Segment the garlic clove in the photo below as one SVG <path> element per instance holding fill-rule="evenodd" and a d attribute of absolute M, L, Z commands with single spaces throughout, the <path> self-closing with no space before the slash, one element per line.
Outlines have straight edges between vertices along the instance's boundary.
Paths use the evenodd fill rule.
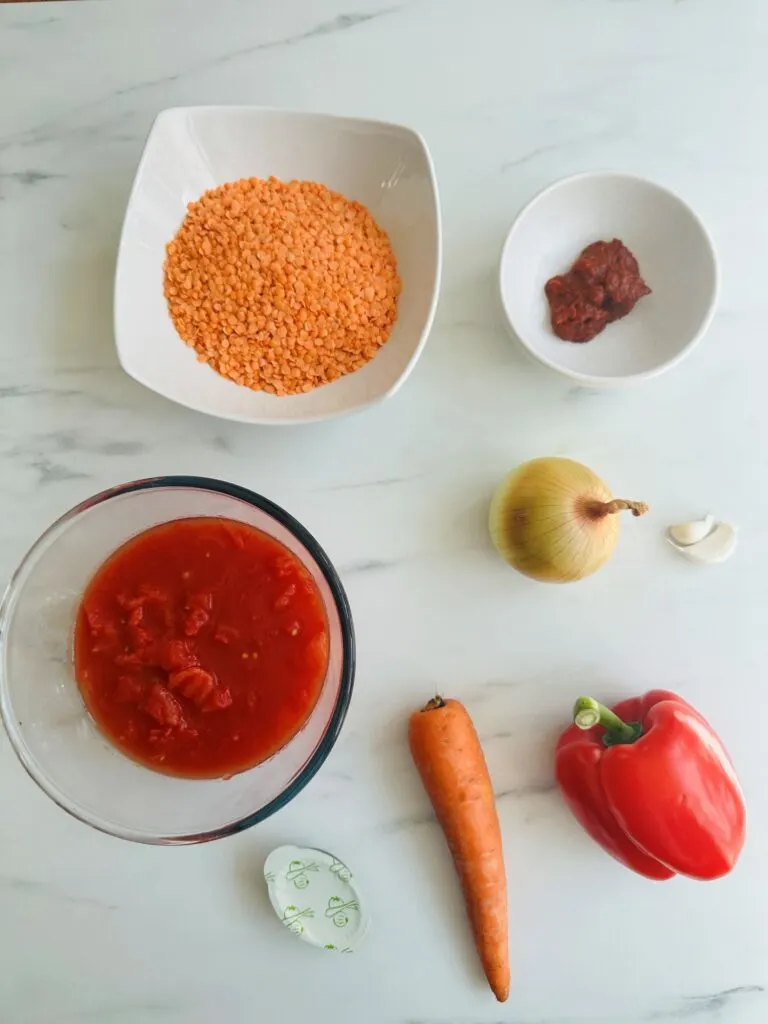
<path fill-rule="evenodd" d="M 693 562 L 701 564 L 715 564 L 725 561 L 734 551 L 737 541 L 737 531 L 730 523 L 718 522 L 710 532 L 702 539 L 697 542 L 689 544 L 680 544 L 673 539 L 670 530 L 669 542 L 682 556 Z"/>
<path fill-rule="evenodd" d="M 709 514 L 702 519 L 676 524 L 670 527 L 668 531 L 670 537 L 677 545 L 686 546 L 700 542 L 710 533 L 715 525 L 714 517 Z"/>

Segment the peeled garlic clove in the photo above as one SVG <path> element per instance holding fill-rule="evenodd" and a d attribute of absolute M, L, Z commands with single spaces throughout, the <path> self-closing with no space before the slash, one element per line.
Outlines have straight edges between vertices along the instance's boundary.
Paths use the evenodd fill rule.
<path fill-rule="evenodd" d="M 714 564 L 725 561 L 734 551 L 737 541 L 736 529 L 730 524 L 723 522 L 718 522 L 710 532 L 701 540 L 695 543 L 684 545 L 679 544 L 671 536 L 667 539 L 681 555 L 691 561 L 702 564 Z"/>
<path fill-rule="evenodd" d="M 700 542 L 709 535 L 715 524 L 714 517 L 708 514 L 704 519 L 676 524 L 670 527 L 668 531 L 670 537 L 677 545 L 686 546 Z"/>

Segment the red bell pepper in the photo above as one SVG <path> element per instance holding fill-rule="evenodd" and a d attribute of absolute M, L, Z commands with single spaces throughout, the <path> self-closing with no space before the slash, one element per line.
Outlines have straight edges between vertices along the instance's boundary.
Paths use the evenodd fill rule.
<path fill-rule="evenodd" d="M 681 697 L 663 690 L 652 690 L 643 696 L 622 701 L 611 710 L 588 697 L 579 698 L 574 709 L 574 722 L 561 736 L 556 749 L 556 774 L 558 785 L 577 820 L 592 837 L 620 862 L 646 877 L 663 881 L 678 873 L 707 881 L 724 875 L 732 869 L 744 844 L 746 813 L 742 791 L 727 752 L 707 721 Z"/>

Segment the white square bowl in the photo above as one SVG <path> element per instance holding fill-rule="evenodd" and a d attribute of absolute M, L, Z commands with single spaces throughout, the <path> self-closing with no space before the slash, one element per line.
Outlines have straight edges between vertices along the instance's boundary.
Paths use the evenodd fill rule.
<path fill-rule="evenodd" d="M 413 369 L 427 339 L 437 305 L 442 256 L 439 202 L 433 164 L 425 142 L 416 132 L 401 126 L 343 117 L 251 107 L 206 106 L 168 109 L 160 113 L 150 131 L 129 199 L 118 252 L 114 305 L 116 348 L 122 366 L 135 380 L 177 403 L 217 417 L 259 424 L 297 424 L 355 412 L 395 393 Z M 366 206 L 391 239 L 402 283 L 397 320 L 388 342 L 366 367 L 306 394 L 278 397 L 234 384 L 197 360 L 195 351 L 180 339 L 170 318 L 163 292 L 164 249 L 177 233 L 189 204 L 211 188 L 242 177 L 315 180 Z"/>

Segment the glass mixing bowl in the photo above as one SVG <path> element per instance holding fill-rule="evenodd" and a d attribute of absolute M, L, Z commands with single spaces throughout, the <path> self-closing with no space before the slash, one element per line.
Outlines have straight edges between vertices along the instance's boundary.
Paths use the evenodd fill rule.
<path fill-rule="evenodd" d="M 174 476 L 135 481 L 95 495 L 61 517 L 39 538 L 12 577 L 0 607 L 0 713 L 14 749 L 29 775 L 62 809 L 99 830 L 130 840 L 161 845 L 203 842 L 238 832 L 262 821 L 296 796 L 320 768 L 338 737 L 351 698 L 355 665 L 354 633 L 350 610 L 341 582 L 326 554 L 303 526 L 272 502 L 242 487 L 211 479 Z M 73 674 L 72 642 L 75 618 L 84 587 L 105 559 L 128 539 L 154 525 L 183 517 L 226 517 L 257 527 L 286 545 L 311 572 L 323 598 L 329 627 L 329 664 L 320 696 L 304 727 L 269 760 L 228 780 L 191 780 L 161 775 L 127 758 L 105 739 L 86 709 Z"/>

